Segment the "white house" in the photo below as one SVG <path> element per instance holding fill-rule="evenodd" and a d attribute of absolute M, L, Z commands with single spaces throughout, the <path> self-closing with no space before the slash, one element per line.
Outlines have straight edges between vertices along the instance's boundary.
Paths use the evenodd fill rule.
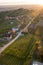
<path fill-rule="evenodd" d="M 15 32 L 19 30 L 18 28 L 12 28 L 12 31 Z"/>

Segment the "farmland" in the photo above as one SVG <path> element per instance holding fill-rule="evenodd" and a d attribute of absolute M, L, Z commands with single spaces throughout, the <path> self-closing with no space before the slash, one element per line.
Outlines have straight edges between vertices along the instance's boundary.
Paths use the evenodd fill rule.
<path fill-rule="evenodd" d="M 29 35 L 26 35 L 22 37 L 21 37 L 10 46 L 1 54 L 0 59 L 0 64 L 2 64 L 9 65 L 7 64 L 12 65 L 14 64 L 15 65 L 23 65 L 25 60 L 26 60 L 27 57 L 30 52 L 30 51 L 32 47 L 35 43 L 35 41 L 34 36 L 32 36 L 28 34 Z"/>
<path fill-rule="evenodd" d="M 34 52 L 36 52 L 38 48 L 38 46 L 41 46 L 43 42 L 43 24 L 40 25 L 41 21 L 40 20 L 43 20 L 43 18 L 41 19 L 41 17 L 40 16 L 42 15 L 40 14 L 40 16 L 39 15 L 35 18 L 36 15 L 36 13 L 40 12 L 40 11 L 35 11 L 35 10 L 27 10 L 27 9 L 22 9 L 21 7 L 20 9 L 14 10 L 13 11 L 5 11 L 5 12 L 2 12 L 0 13 L 0 39 L 1 41 L 0 41 L 0 50 L 1 50 L 1 46 L 3 48 L 4 47 L 4 44 L 6 46 L 7 43 L 9 42 L 10 43 L 13 39 L 15 39 L 16 36 L 20 35 L 18 33 L 21 33 L 21 36 L 18 37 L 16 41 L 14 41 L 12 44 L 10 44 L 10 46 L 8 46 L 4 49 L 5 50 L 0 53 L 0 65 L 29 65 L 30 64 L 31 65 L 30 63 L 31 63 L 31 60 L 33 61 L 33 60 L 37 60 L 38 59 L 38 57 L 36 58 L 34 57 L 34 54 L 35 56 L 38 56 L 39 53 L 39 50 L 38 53 L 36 55 L 35 54 Z M 4 37 L 4 34 L 5 34 L 10 31 L 11 32 L 11 36 L 15 36 L 15 37 L 12 37 L 12 39 L 10 39 L 10 41 L 8 41 L 9 40 L 9 37 L 7 37 L 8 38 L 8 40 L 6 40 L 6 37 Z M 14 32 L 12 32 L 12 30 L 11 30 L 12 28 L 19 28 L 19 31 L 17 31 L 14 33 Z M 23 29 L 32 21 L 31 25 L 30 25 L 26 28 L 26 30 Z M 35 18 L 35 19 L 32 21 L 33 18 Z M 23 32 L 21 32 L 23 30 Z M 15 33 L 17 33 L 16 35 Z M 36 42 L 38 43 L 36 44 Z M 19 27 L 19 26 L 21 26 Z M 42 26 L 41 26 L 42 25 Z M 3 40 L 4 39 L 4 40 Z M 3 40 L 3 41 L 2 41 Z M 37 45 L 38 44 L 38 45 Z M 37 47 L 36 47 L 37 46 Z"/>
<path fill-rule="evenodd" d="M 23 22 L 23 26 L 26 26 L 28 24 L 32 17 L 34 17 L 36 13 L 37 12 L 33 10 L 23 9 L 22 8 L 12 11 L 10 11 L 0 12 L 0 33 L 1 33 L 7 30 L 8 29 L 9 29 L 16 26 L 16 27 L 20 24 L 22 23 L 20 22 Z M 13 22 L 13 24 L 10 23 Z M 7 19 L 6 20 L 6 18 L 7 18 Z M 21 26 L 21 28 L 22 28 L 22 27 Z"/>
<path fill-rule="evenodd" d="M 28 24 L 31 19 L 31 18 L 35 16 L 35 12 L 37 11 L 31 10 L 21 8 L 16 10 L 10 11 L 6 11 L 0 12 L 0 38 L 2 39 L 4 37 L 4 33 L 5 35 L 8 31 L 9 33 L 9 29 L 10 30 L 14 27 L 19 27 L 17 26 L 21 25 L 19 29 L 21 30 L 22 29 Z M 0 41 L 0 46 L 2 46 L 6 44 L 6 41 Z M 22 25 L 22 23 L 23 23 L 23 24 Z"/>
<path fill-rule="evenodd" d="M 3 12 L 5 11 L 1 12 L 0 13 L 0 38 L 3 38 L 4 34 L 10 30 L 14 27 L 18 27 L 18 25 L 20 25 L 23 20 L 24 23 L 25 17 L 26 15 L 27 17 L 27 12 L 30 16 L 30 14 L 29 10 L 19 9 L 11 11 L 7 11 Z M 2 46 L 7 43 L 4 41 L 0 41 L 0 46 Z M 20 16 L 21 20 L 19 22 L 19 18 L 17 21 L 16 17 L 17 18 Z M 26 25 L 28 25 L 26 23 L 22 25 L 21 28 L 25 26 Z M 21 16 L 23 16 L 23 18 L 22 20 Z M 6 18 L 7 16 L 7 20 Z M 32 12 L 32 11 L 31 10 L 31 12 Z M 12 18 L 13 18 L 13 19 L 12 20 Z"/>

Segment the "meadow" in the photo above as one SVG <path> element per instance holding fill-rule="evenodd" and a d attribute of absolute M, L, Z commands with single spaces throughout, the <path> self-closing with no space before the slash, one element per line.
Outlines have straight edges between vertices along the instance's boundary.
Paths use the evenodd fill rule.
<path fill-rule="evenodd" d="M 7 65 L 23 65 L 26 60 L 26 59 L 30 53 L 30 52 L 32 48 L 35 43 L 35 40 L 33 34 L 32 36 L 28 34 L 25 35 L 21 37 L 13 43 L 11 44 L 13 45 L 11 45 L 4 51 L 3 52 L 0 56 L 0 64 L 1 64 L 4 65 L 2 64 Z"/>

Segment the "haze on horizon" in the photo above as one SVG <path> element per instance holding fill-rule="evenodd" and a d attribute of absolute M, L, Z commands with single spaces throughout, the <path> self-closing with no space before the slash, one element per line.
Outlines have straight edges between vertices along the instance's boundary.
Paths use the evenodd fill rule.
<path fill-rule="evenodd" d="M 43 0 L 0 0 L 0 5 L 25 5 L 36 4 L 43 5 Z"/>

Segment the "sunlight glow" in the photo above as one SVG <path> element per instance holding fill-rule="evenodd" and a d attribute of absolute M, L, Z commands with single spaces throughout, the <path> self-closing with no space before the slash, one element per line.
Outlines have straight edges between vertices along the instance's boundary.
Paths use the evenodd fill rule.
<path fill-rule="evenodd" d="M 0 5 L 19 5 L 30 4 L 38 4 L 43 5 L 43 0 L 0 0 Z"/>

